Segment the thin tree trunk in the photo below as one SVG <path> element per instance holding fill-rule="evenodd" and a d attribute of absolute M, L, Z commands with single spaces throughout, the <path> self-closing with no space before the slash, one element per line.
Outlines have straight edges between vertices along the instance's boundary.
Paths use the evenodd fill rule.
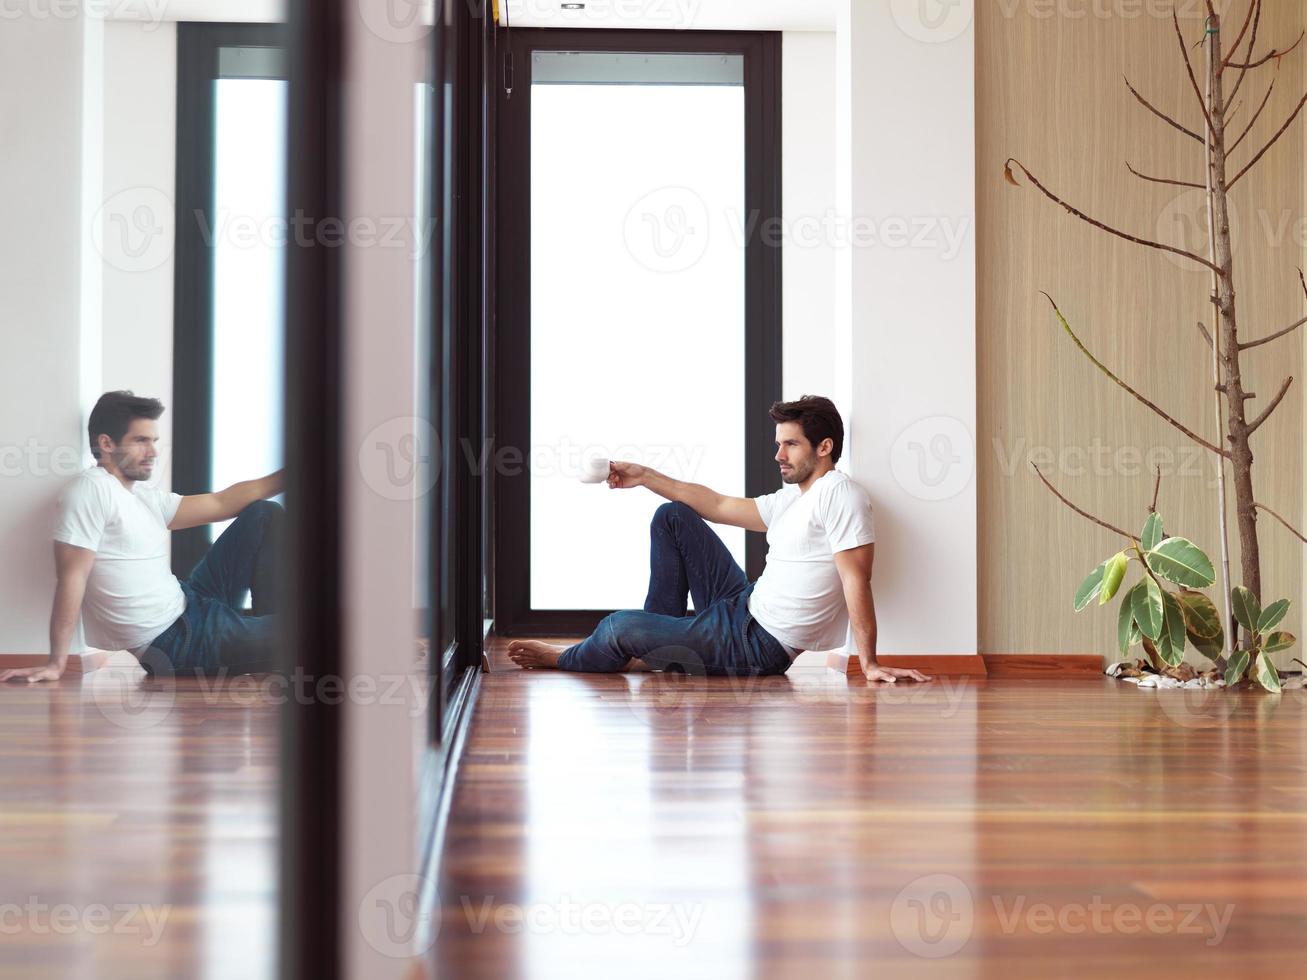
<path fill-rule="evenodd" d="M 1216 304 L 1220 315 L 1219 331 L 1224 369 L 1224 389 L 1241 555 L 1242 584 L 1261 599 L 1260 560 L 1251 469 L 1253 460 L 1245 408 L 1247 397 L 1242 386 L 1227 184 L 1225 137 L 1225 109 L 1222 91 L 1220 17 L 1216 16 L 1208 23 L 1212 30 L 1205 39 L 1212 49 L 1208 63 L 1211 98 L 1211 196 L 1216 251 L 1215 262 L 1218 268 Z"/>
<path fill-rule="evenodd" d="M 1223 655 L 1217 659 L 1218 668 L 1224 673 L 1235 646 L 1231 592 L 1226 467 L 1224 458 L 1218 455 L 1216 459 L 1218 499 L 1218 524 L 1221 564 L 1222 605 L 1224 628 Z M 1220 316 L 1217 301 L 1219 286 L 1219 273 L 1213 268 L 1212 273 L 1213 332 L 1208 338 L 1211 349 L 1211 367 L 1214 388 L 1213 404 L 1217 446 L 1225 446 L 1221 389 L 1221 332 L 1217 326 Z M 1204 138 L 1206 157 L 1206 180 L 1205 184 L 1209 237 L 1209 260 L 1216 261 L 1216 225 L 1213 206 L 1212 132 L 1208 130 Z M 1209 115 L 1212 109 L 1212 97 L 1215 68 L 1219 63 L 1220 44 L 1207 44 L 1207 100 Z"/>

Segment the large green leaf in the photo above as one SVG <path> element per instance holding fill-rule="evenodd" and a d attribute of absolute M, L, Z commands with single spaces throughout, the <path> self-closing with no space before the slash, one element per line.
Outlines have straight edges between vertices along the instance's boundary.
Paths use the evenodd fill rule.
<path fill-rule="evenodd" d="M 1233 612 L 1237 621 L 1250 633 L 1255 632 L 1257 623 L 1261 613 L 1260 604 L 1256 596 L 1248 589 L 1242 586 L 1234 586 L 1231 596 Z"/>
<path fill-rule="evenodd" d="M 1152 551 L 1164 539 L 1163 524 L 1160 514 L 1154 512 L 1149 514 L 1141 534 L 1140 544 L 1143 551 Z"/>
<path fill-rule="evenodd" d="M 1099 605 L 1104 605 L 1116 594 L 1124 577 L 1128 563 L 1128 557 L 1123 551 L 1106 561 L 1099 596 Z"/>
<path fill-rule="evenodd" d="M 1137 632 L 1133 619 L 1133 606 L 1132 599 L 1134 592 L 1142 587 L 1142 582 L 1132 588 L 1121 600 L 1118 618 L 1118 643 L 1122 655 L 1128 657 L 1130 647 L 1138 640 L 1134 637 Z"/>
<path fill-rule="evenodd" d="M 1157 640 L 1162 632 L 1164 620 L 1164 611 L 1161 590 L 1152 578 L 1146 576 L 1131 592 L 1133 617 L 1143 634 L 1153 640 Z"/>
<path fill-rule="evenodd" d="M 1277 631 L 1265 636 L 1263 643 L 1263 649 L 1269 653 L 1287 649 L 1293 646 L 1296 642 L 1296 637 L 1290 633 L 1281 631 Z"/>
<path fill-rule="evenodd" d="M 1271 603 L 1263 610 L 1257 621 L 1256 627 L 1258 634 L 1265 634 L 1280 622 L 1286 614 L 1290 605 L 1290 599 L 1281 599 Z"/>
<path fill-rule="evenodd" d="M 1074 600 L 1074 608 L 1076 612 L 1081 611 L 1100 591 L 1104 572 L 1110 559 L 1099 564 L 1082 582 L 1076 592 Z"/>
<path fill-rule="evenodd" d="M 1215 662 L 1224 654 L 1224 640 L 1214 640 L 1209 638 L 1196 637 L 1189 633 L 1188 639 L 1197 651 L 1208 659 Z"/>
<path fill-rule="evenodd" d="M 1182 537 L 1169 537 L 1159 542 L 1155 548 L 1145 553 L 1145 558 L 1150 568 L 1157 574 L 1178 585 L 1193 588 L 1209 587 L 1215 580 L 1215 571 L 1211 561 L 1203 551 L 1190 541 Z"/>
<path fill-rule="evenodd" d="M 1183 610 L 1177 598 L 1169 592 L 1163 591 L 1162 595 L 1164 610 L 1164 627 L 1157 646 L 1158 652 L 1164 662 L 1172 666 L 1177 666 L 1183 662 L 1186 638 L 1186 631 Z"/>
<path fill-rule="evenodd" d="M 1216 642 L 1218 647 L 1224 647 L 1224 632 L 1221 620 L 1221 615 L 1209 598 L 1201 593 L 1188 590 L 1181 590 L 1176 597 L 1184 612 L 1186 629 L 1192 639 L 1203 639 Z"/>
<path fill-rule="evenodd" d="M 1242 677 L 1249 661 L 1249 652 L 1245 650 L 1238 650 L 1233 652 L 1225 674 L 1225 679 L 1227 686 L 1231 686 L 1239 681 Z"/>
<path fill-rule="evenodd" d="M 1264 652 L 1260 652 L 1257 656 L 1252 673 L 1253 678 L 1266 690 L 1275 693 L 1280 692 L 1281 686 L 1277 671 Z"/>

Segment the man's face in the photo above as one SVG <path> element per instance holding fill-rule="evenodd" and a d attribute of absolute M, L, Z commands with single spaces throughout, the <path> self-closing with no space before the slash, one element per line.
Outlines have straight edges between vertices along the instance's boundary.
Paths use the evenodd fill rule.
<path fill-rule="evenodd" d="M 134 419 L 119 443 L 115 444 L 105 436 L 101 436 L 101 456 L 107 454 L 111 463 L 124 478 L 135 481 L 146 481 L 153 475 L 154 465 L 157 458 L 158 427 L 156 422 L 148 419 Z"/>
<path fill-rule="evenodd" d="M 807 439 L 800 424 L 796 422 L 777 423 L 775 437 L 777 448 L 775 459 L 779 466 L 783 482 L 787 484 L 802 483 L 812 475 L 818 464 L 820 458 L 816 450 Z"/>

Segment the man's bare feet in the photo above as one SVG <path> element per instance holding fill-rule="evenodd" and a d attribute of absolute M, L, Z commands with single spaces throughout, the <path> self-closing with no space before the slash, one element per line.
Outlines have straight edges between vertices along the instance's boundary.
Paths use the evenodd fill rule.
<path fill-rule="evenodd" d="M 515 639 L 510 641 L 507 652 L 510 660 L 520 667 L 526 669 L 557 669 L 558 656 L 567 648 L 532 639 Z M 624 672 L 646 672 L 652 669 L 638 658 L 632 658 L 624 668 Z"/>
<path fill-rule="evenodd" d="M 558 656 L 567 648 L 531 639 L 514 639 L 508 644 L 508 658 L 521 668 L 557 669 Z"/>

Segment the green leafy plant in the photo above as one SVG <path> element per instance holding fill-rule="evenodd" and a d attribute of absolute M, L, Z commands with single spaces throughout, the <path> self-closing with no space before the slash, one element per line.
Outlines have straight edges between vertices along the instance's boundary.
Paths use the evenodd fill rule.
<path fill-rule="evenodd" d="M 1251 639 L 1249 648 L 1236 650 L 1228 663 L 1221 662 L 1225 639 L 1222 618 L 1212 601 L 1199 590 L 1214 585 L 1214 564 L 1202 549 L 1185 537 L 1166 536 L 1160 514 L 1151 511 L 1138 538 L 1131 538 L 1131 546 L 1102 561 L 1079 585 L 1073 601 L 1077 613 L 1097 599 L 1097 606 L 1107 605 L 1118 594 L 1122 595 L 1118 615 L 1118 642 L 1122 655 L 1128 657 L 1131 646 L 1142 645 L 1150 663 L 1159 672 L 1182 665 L 1187 644 L 1225 670 L 1226 685 L 1233 685 L 1248 675 L 1268 691 L 1280 691 L 1279 674 L 1266 655 L 1292 646 L 1297 640 L 1292 634 L 1274 630 L 1288 612 L 1289 600 L 1283 598 L 1262 609 L 1252 591 L 1241 586 L 1234 589 L 1231 598 L 1235 617 Z M 1122 593 L 1131 561 L 1139 562 L 1140 578 Z"/>
<path fill-rule="evenodd" d="M 1230 125 L 1245 100 L 1238 98 L 1245 81 L 1261 76 L 1266 86 L 1259 105 L 1267 106 L 1283 57 L 1303 46 L 1299 41 L 1260 53 L 1258 34 L 1265 0 L 1246 0 L 1242 17 L 1229 20 L 1208 0 L 1200 37 L 1187 38 L 1177 10 L 1171 10 L 1173 38 L 1193 97 L 1189 121 L 1162 110 L 1125 79 L 1130 96 L 1143 108 L 1198 145 L 1190 174 L 1144 174 L 1126 162 L 1130 174 L 1148 184 L 1191 188 L 1205 195 L 1208 219 L 1206 247 L 1191 251 L 1182 244 L 1148 238 L 1094 216 L 1058 191 L 1014 156 L 1005 160 L 1003 174 L 1008 185 L 1033 189 L 1073 218 L 1108 236 L 1179 259 L 1210 274 L 1211 326 L 1195 324 L 1209 354 L 1213 430 L 1207 436 L 1170 413 L 1094 354 L 1050 295 L 1045 293 L 1058 325 L 1078 350 L 1104 377 L 1216 459 L 1216 519 L 1219 533 L 1222 615 L 1214 618 L 1222 644 L 1215 660 L 1227 672 L 1247 655 L 1243 668 L 1273 684 L 1265 656 L 1274 642 L 1236 617 L 1231 606 L 1236 580 L 1255 598 L 1263 597 L 1259 521 L 1262 514 L 1275 520 L 1305 545 L 1307 536 L 1254 494 L 1253 439 L 1284 401 L 1294 379 L 1287 376 L 1270 398 L 1254 404 L 1258 394 L 1244 389 L 1254 352 L 1307 326 L 1307 316 L 1254 337 L 1238 314 L 1230 191 L 1263 160 L 1303 114 L 1307 94 L 1297 101 L 1290 115 L 1257 150 L 1251 142 L 1235 156 L 1263 112 L 1258 108 L 1237 135 Z M 1131 541 L 1134 547 L 1099 566 L 1082 587 L 1112 596 L 1121 586 L 1125 562 L 1139 559 L 1152 585 L 1142 580 L 1126 592 L 1120 619 L 1124 647 L 1138 631 L 1139 641 L 1162 652 L 1169 610 L 1174 624 L 1174 603 L 1179 603 L 1187 626 L 1199 620 L 1205 627 L 1207 608 L 1189 593 L 1214 581 L 1173 564 L 1194 556 L 1159 552 L 1167 539 L 1139 539 L 1070 503 L 1040 474 L 1046 485 L 1079 514 Z M 1232 491 L 1241 566 L 1238 578 L 1231 575 L 1227 483 Z M 1188 638 L 1210 658 L 1213 647 L 1204 635 L 1201 645 L 1190 632 Z M 1307 277 L 1299 270 L 1300 283 L 1307 294 Z M 1177 592 L 1161 585 L 1164 580 L 1180 587 Z M 1193 54 L 1201 47 L 1203 54 L 1197 65 Z M 1293 642 L 1287 634 L 1276 642 Z"/>
<path fill-rule="evenodd" d="M 1282 621 L 1290 606 L 1289 599 L 1280 599 L 1262 609 L 1256 596 L 1247 588 L 1238 585 L 1231 591 L 1232 606 L 1235 617 L 1251 639 L 1249 647 L 1235 651 L 1227 668 L 1225 678 L 1228 685 L 1237 682 L 1246 670 L 1265 690 L 1278 692 L 1281 688 L 1278 672 L 1270 661 L 1268 654 L 1287 649 L 1295 644 L 1296 638 L 1293 634 L 1273 629 Z"/>

